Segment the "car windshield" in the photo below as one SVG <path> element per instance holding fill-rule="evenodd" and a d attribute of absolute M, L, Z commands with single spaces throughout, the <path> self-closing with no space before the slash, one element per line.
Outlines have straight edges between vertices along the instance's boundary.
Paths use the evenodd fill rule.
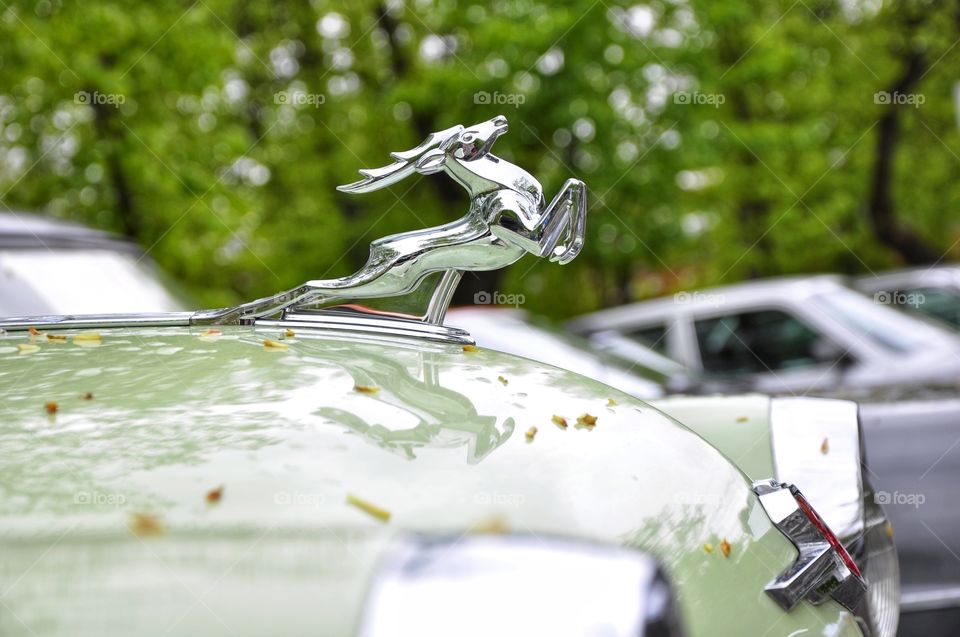
<path fill-rule="evenodd" d="M 879 304 L 852 290 L 840 289 L 831 292 L 815 294 L 812 298 L 814 306 L 828 317 L 839 323 L 859 337 L 890 351 L 902 353 L 913 352 L 938 346 L 953 339 L 949 333 L 924 321 Z"/>
<path fill-rule="evenodd" d="M 921 287 L 900 292 L 896 300 L 905 310 L 912 310 L 946 323 L 953 328 L 960 328 L 960 291 L 954 288 L 934 287 Z"/>
<path fill-rule="evenodd" d="M 607 345 L 598 347 L 592 346 L 598 343 L 558 330 L 551 324 L 542 319 L 535 319 L 529 321 L 549 340 L 549 344 L 571 356 L 573 361 L 578 361 L 585 365 L 598 364 L 605 366 L 611 372 L 635 375 L 662 384 L 669 380 L 671 375 L 680 375 L 684 370 L 682 365 L 648 348 L 628 340 L 625 342 L 633 346 L 632 349 L 620 351 L 614 346 Z M 544 362 L 558 366 L 567 367 L 543 358 Z M 616 345 L 625 345 L 622 339 Z"/>
<path fill-rule="evenodd" d="M 161 312 L 182 310 L 184 305 L 160 282 L 157 274 L 148 263 L 138 260 L 136 254 L 100 249 L 55 250 L 40 249 L 36 250 L 12 250 L 0 252 L 0 317 L 50 315 Z"/>

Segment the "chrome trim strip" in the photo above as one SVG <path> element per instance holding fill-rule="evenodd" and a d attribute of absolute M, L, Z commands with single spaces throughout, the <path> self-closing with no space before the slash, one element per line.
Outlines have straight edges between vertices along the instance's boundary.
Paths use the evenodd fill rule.
<path fill-rule="evenodd" d="M 779 482 L 799 485 L 804 495 L 839 538 L 846 541 L 861 536 L 864 529 L 863 481 L 861 463 L 858 406 L 854 401 L 800 397 L 781 397 L 770 399 L 770 434 L 775 476 Z"/>
<path fill-rule="evenodd" d="M 421 339 L 448 344 L 471 345 L 475 342 L 468 332 L 457 327 L 430 324 L 398 317 L 376 316 L 329 311 L 325 312 L 290 314 L 288 319 L 274 320 L 258 320 L 253 325 L 287 328 L 298 328 L 346 332 L 373 335 L 372 334 Z M 193 321 L 194 313 L 180 312 L 163 314 L 97 315 L 20 317 L 0 319 L 0 329 L 13 333 L 28 330 L 31 326 L 46 329 L 88 329 L 166 327 L 189 327 L 197 324 Z"/>
<path fill-rule="evenodd" d="M 921 612 L 933 610 L 942 610 L 960 607 L 960 585 L 950 587 L 904 591 L 901 594 L 900 608 L 902 613 L 915 612 Z"/>
<path fill-rule="evenodd" d="M 78 329 L 127 327 L 148 327 L 189 326 L 194 313 L 190 312 L 174 312 L 172 313 L 135 314 L 79 315 L 16 317 L 0 318 L 0 328 L 11 332 L 27 330 L 31 327 Z"/>
<path fill-rule="evenodd" d="M 389 317 L 365 317 L 352 314 L 338 314 L 334 312 L 288 314 L 283 320 L 258 320 L 253 324 L 257 327 L 306 328 L 312 329 L 339 330 L 356 333 L 387 335 L 409 338 L 415 338 L 461 345 L 471 345 L 475 342 L 467 331 L 455 327 L 429 324 L 411 320 Z"/>

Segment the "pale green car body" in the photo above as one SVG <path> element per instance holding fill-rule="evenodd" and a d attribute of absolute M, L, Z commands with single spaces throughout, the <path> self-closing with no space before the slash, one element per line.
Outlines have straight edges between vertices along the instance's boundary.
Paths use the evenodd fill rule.
<path fill-rule="evenodd" d="M 773 458 L 769 418 L 770 413 L 770 398 L 759 393 L 735 396 L 694 397 L 676 396 L 649 401 L 652 405 L 695 431 L 725 455 L 751 480 L 762 480 L 776 475 Z"/>
<path fill-rule="evenodd" d="M 39 351 L 20 351 L 31 337 L 19 331 L 0 340 L 0 635 L 355 635 L 366 593 L 384 554 L 406 533 L 461 534 L 490 531 L 564 537 L 636 548 L 658 557 L 677 593 L 681 617 L 689 635 L 861 636 L 852 615 L 833 600 L 785 612 L 764 593 L 764 586 L 794 560 L 797 551 L 768 518 L 745 477 L 724 454 L 663 413 L 640 401 L 576 374 L 492 351 L 465 352 L 460 345 L 303 329 L 285 339 L 281 328 L 225 327 L 221 336 L 202 336 L 204 328 L 101 329 L 102 343 L 94 348 L 36 339 Z M 708 420 L 741 424 L 735 433 L 707 437 L 731 442 L 724 452 L 750 472 L 764 473 L 764 400 L 747 398 Z M 598 417 L 593 428 L 575 425 L 583 413 Z M 566 429 L 551 422 L 554 414 L 567 418 Z M 591 590 L 570 590 L 571 597 L 590 596 Z M 478 601 L 477 613 L 497 612 Z M 267 337 L 287 348 L 264 347 Z"/>

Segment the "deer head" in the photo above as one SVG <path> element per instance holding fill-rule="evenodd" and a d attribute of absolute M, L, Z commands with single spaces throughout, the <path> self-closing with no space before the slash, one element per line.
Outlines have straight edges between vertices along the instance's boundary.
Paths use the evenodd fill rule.
<path fill-rule="evenodd" d="M 501 115 L 467 128 L 460 125 L 441 131 L 432 133 L 419 146 L 407 151 L 391 153 L 394 163 L 378 169 L 364 169 L 359 171 L 365 179 L 337 187 L 340 191 L 354 193 L 370 192 L 393 184 L 416 172 L 422 174 L 433 174 L 443 170 L 448 157 L 464 161 L 472 161 L 488 154 L 495 140 L 509 129 L 506 118 Z"/>
<path fill-rule="evenodd" d="M 432 174 L 443 170 L 447 157 L 469 162 L 487 155 L 490 151 L 495 141 L 508 130 L 508 124 L 505 116 L 499 115 L 491 119 L 469 127 L 450 137 L 437 148 L 424 153 L 416 162 L 416 172 L 423 174 Z"/>

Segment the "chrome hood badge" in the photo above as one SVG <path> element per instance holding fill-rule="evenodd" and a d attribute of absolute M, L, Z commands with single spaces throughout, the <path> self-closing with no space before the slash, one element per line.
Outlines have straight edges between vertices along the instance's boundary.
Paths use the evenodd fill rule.
<path fill-rule="evenodd" d="M 408 151 L 391 153 L 392 163 L 381 168 L 360 170 L 363 179 L 337 188 L 343 192 L 360 194 L 384 188 L 416 173 L 426 175 L 445 173 L 468 192 L 469 209 L 463 218 L 443 225 L 389 236 L 372 242 L 368 261 L 360 271 L 342 278 L 310 281 L 289 291 L 232 308 L 200 312 L 191 316 L 191 324 L 247 324 L 257 319 L 284 317 L 289 313 L 334 305 L 364 311 L 367 300 L 388 297 L 401 297 L 416 292 L 424 310 L 420 313 L 398 312 L 406 317 L 440 325 L 462 272 L 495 270 L 511 265 L 527 253 L 564 264 L 574 259 L 583 246 L 586 211 L 586 189 L 582 181 L 570 178 L 555 197 L 547 204 L 541 184 L 525 170 L 490 153 L 496 140 L 508 130 L 507 118 L 499 116 L 469 127 L 460 125 L 430 134 L 420 145 Z M 431 275 L 436 279 L 431 285 L 424 282 Z M 383 314 L 383 309 L 369 311 Z"/>
<path fill-rule="evenodd" d="M 767 594 L 785 610 L 791 610 L 804 599 L 818 605 L 831 598 L 857 614 L 864 600 L 866 584 L 859 567 L 839 540 L 795 486 L 771 480 L 760 480 L 753 483 L 753 489 L 770 520 L 794 545 L 798 552 L 797 560 L 764 587 Z"/>

